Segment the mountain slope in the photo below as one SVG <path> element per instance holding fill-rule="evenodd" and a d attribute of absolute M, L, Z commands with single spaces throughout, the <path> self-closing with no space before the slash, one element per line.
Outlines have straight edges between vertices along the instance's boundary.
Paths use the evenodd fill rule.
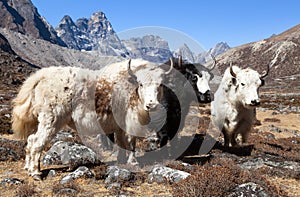
<path fill-rule="evenodd" d="M 12 49 L 7 39 L 1 34 L 0 35 L 0 50 L 11 54 L 15 54 L 15 53 Z"/>
<path fill-rule="evenodd" d="M 237 47 L 231 49 L 222 54 L 217 58 L 218 62 L 217 66 L 219 67 L 222 72 L 229 66 L 230 62 L 237 65 L 241 67 L 245 67 L 249 66 L 261 72 L 269 65 L 270 69 L 269 77 L 276 78 L 300 74 L 300 25 L 298 25 L 282 33 L 260 41 L 250 43 Z"/>
<path fill-rule="evenodd" d="M 5 36 L 7 40 L 8 40 L 13 51 L 25 60 L 31 63 L 40 67 L 59 66 L 73 66 L 94 69 L 98 69 L 110 63 L 113 63 L 119 61 L 124 58 L 117 56 L 104 56 L 96 51 L 81 51 L 70 49 L 53 44 L 41 39 L 36 39 L 29 35 L 25 35 L 21 34 L 5 29 L 0 28 L 0 33 Z"/>
<path fill-rule="evenodd" d="M 52 43 L 57 44 L 62 46 L 66 46 L 62 40 L 57 36 L 55 31 L 47 21 L 42 17 L 40 15 L 30 0 L 17 0 L 19 1 L 11 0 L 0 0 L 0 28 L 6 28 L 13 31 L 32 36 L 32 37 L 46 40 Z"/>

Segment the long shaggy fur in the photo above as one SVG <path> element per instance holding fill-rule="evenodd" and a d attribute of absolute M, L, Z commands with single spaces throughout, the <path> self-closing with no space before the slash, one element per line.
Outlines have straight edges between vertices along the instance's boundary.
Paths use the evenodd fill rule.
<path fill-rule="evenodd" d="M 40 82 L 40 80 L 44 78 L 45 77 L 36 73 L 35 74 L 28 78 L 21 87 L 19 92 L 17 96 L 12 102 L 13 106 L 12 117 L 12 129 L 14 132 L 15 137 L 19 138 L 20 139 L 27 139 L 29 135 L 35 132 L 38 124 L 37 119 L 34 115 L 33 112 L 33 105 L 34 89 L 36 85 Z"/>

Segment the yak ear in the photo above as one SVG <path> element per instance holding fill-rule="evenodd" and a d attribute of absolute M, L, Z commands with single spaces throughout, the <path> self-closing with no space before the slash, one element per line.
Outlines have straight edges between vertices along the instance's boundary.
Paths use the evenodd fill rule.
<path fill-rule="evenodd" d="M 128 79 L 128 81 L 132 84 L 137 84 L 137 79 L 134 77 L 130 76 Z"/>
<path fill-rule="evenodd" d="M 232 86 L 236 86 L 237 82 L 236 78 L 232 77 L 225 81 L 223 88 L 224 87 L 225 92 L 228 92 Z"/>
<path fill-rule="evenodd" d="M 237 82 L 236 78 L 233 77 L 231 80 L 232 84 L 235 86 L 236 86 Z"/>
<path fill-rule="evenodd" d="M 261 86 L 264 86 L 265 84 L 265 80 L 263 79 L 261 79 Z"/>

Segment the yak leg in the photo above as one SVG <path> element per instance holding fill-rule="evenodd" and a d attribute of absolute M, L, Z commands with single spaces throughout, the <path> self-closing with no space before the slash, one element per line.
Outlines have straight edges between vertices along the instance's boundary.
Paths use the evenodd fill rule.
<path fill-rule="evenodd" d="M 244 143 L 245 143 L 248 137 L 249 132 L 251 129 L 252 125 L 252 121 L 251 116 L 250 118 L 239 121 L 236 125 L 232 125 L 231 128 L 235 128 L 233 130 L 229 132 L 229 142 L 233 147 L 237 147 L 241 146 L 237 143 L 237 139 L 238 135 L 241 135 L 241 142 Z"/>
<path fill-rule="evenodd" d="M 242 143 L 246 143 L 247 140 L 252 127 L 252 121 L 251 119 L 247 121 L 243 121 L 239 126 L 237 132 L 238 133 L 241 135 L 241 141 Z"/>
<path fill-rule="evenodd" d="M 223 127 L 222 132 L 224 136 L 224 145 L 225 147 L 229 147 L 230 141 L 231 141 L 230 138 L 231 140 L 230 133 L 224 128 Z"/>
<path fill-rule="evenodd" d="M 138 163 L 135 156 L 136 141 L 136 137 L 132 136 L 129 135 L 127 139 L 128 139 L 128 142 L 130 146 L 130 149 L 127 151 L 130 151 L 129 154 L 128 158 L 127 163 L 133 165 L 137 165 Z"/>
<path fill-rule="evenodd" d="M 237 136 L 237 134 L 235 133 L 231 133 L 230 138 L 230 143 L 232 147 L 238 147 L 239 146 L 236 140 Z"/>
<path fill-rule="evenodd" d="M 121 164 L 127 163 L 126 162 L 126 149 L 130 147 L 129 146 L 127 142 L 127 136 L 126 136 L 124 131 L 120 131 L 115 133 L 116 135 L 116 140 L 118 152 L 117 158 L 117 162 Z"/>
<path fill-rule="evenodd" d="M 41 154 L 41 152 L 46 144 L 50 141 L 53 136 L 55 135 L 59 128 L 56 128 L 54 119 L 55 119 L 52 114 L 42 113 L 40 113 L 38 119 L 39 123 L 37 133 L 33 134 L 28 137 L 28 142 L 26 152 L 27 152 L 26 159 L 26 167 L 28 168 L 28 172 L 30 176 L 31 176 L 35 179 L 41 179 L 40 174 L 41 176 L 40 167 L 40 161 L 39 161 Z"/>
<path fill-rule="evenodd" d="M 224 145 L 225 147 L 229 147 L 231 146 L 233 147 L 237 146 L 236 136 L 235 131 L 229 131 L 224 128 L 223 128 L 222 132 L 224 136 Z"/>
<path fill-rule="evenodd" d="M 31 144 L 32 139 L 31 139 L 33 134 L 29 136 L 28 135 L 27 144 L 25 150 L 25 164 L 24 169 L 27 170 L 28 170 L 31 164 L 31 153 L 30 155 L 31 150 L 32 142 Z M 35 131 L 34 133 L 36 133 Z"/>
<path fill-rule="evenodd" d="M 136 137 L 129 135 L 122 131 L 123 132 L 116 132 L 116 139 L 119 151 L 118 152 L 118 156 L 117 158 L 118 162 L 123 164 L 126 163 L 126 158 L 127 160 L 127 165 L 128 164 L 134 165 L 138 164 L 138 163 L 135 158 L 135 151 L 136 141 Z M 127 158 L 127 154 L 128 156 L 128 160 Z"/>
<path fill-rule="evenodd" d="M 110 134 L 100 134 L 99 138 L 101 147 L 103 151 L 104 151 L 111 150 L 109 151 L 113 150 L 113 145 L 115 144 L 113 144 L 115 140 L 114 139 L 114 133 Z"/>

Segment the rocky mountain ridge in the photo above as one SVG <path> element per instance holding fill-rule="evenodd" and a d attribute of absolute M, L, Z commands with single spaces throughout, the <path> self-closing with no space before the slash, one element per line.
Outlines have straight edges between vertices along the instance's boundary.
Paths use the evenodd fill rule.
<path fill-rule="evenodd" d="M 120 40 L 118 37 L 111 24 L 103 12 L 95 12 L 89 19 L 83 18 L 77 19 L 75 23 L 70 16 L 64 16 L 56 28 L 55 28 L 59 37 L 66 43 L 68 47 L 76 50 L 93 51 L 100 51 L 101 54 L 106 55 L 127 57 L 134 58 L 140 58 L 154 62 L 161 63 L 169 59 L 172 55 L 177 56 L 180 54 L 185 59 L 191 62 L 206 63 L 208 58 L 210 60 L 210 54 L 217 55 L 222 53 L 230 48 L 227 43 L 221 42 L 207 52 L 196 54 L 190 50 L 187 44 L 182 44 L 184 45 L 175 51 L 171 51 L 167 41 L 156 35 L 147 35 L 140 37 L 133 37 L 126 40 Z"/>
<path fill-rule="evenodd" d="M 25 35 L 6 29 L 0 28 L 0 32 L 8 41 L 13 51 L 21 57 L 28 62 L 32 64 L 40 67 L 59 66 L 73 66 L 92 69 L 99 69 L 105 65 L 119 61 L 125 59 L 120 56 L 104 56 L 97 51 L 80 51 L 71 49 L 57 45 L 41 39 L 36 39 L 29 35 Z"/>
<path fill-rule="evenodd" d="M 172 52 L 171 52 L 167 41 L 158 36 L 152 35 L 146 35 L 142 37 L 132 38 L 131 38 L 127 40 L 122 40 L 122 42 L 127 49 L 131 58 L 140 58 L 154 62 L 166 62 L 171 56 L 172 58 Z"/>
<path fill-rule="evenodd" d="M 213 47 L 207 51 L 205 51 L 199 54 L 194 53 L 188 46 L 189 45 L 185 44 L 178 49 L 173 52 L 173 55 L 176 57 L 180 55 L 186 59 L 187 61 L 197 63 L 205 64 L 210 61 L 211 61 L 211 55 L 213 55 L 215 57 L 221 54 L 230 49 L 230 46 L 225 42 L 222 42 L 218 43 Z"/>
<path fill-rule="evenodd" d="M 74 66 L 85 67 L 93 69 L 98 69 L 107 64 L 126 58 L 143 58 L 153 61 L 163 61 L 173 54 L 174 56 L 178 53 L 184 54 L 184 58 L 190 61 L 210 64 L 210 54 L 217 56 L 218 63 L 217 66 L 222 73 L 228 66 L 232 62 L 237 65 L 243 67 L 250 66 L 259 71 L 265 70 L 267 65 L 271 66 L 270 77 L 275 78 L 296 75 L 300 75 L 300 51 L 299 47 L 300 29 L 300 25 L 294 27 L 282 33 L 260 41 L 249 43 L 244 45 L 229 49 L 230 47 L 224 42 L 218 44 L 207 52 L 200 54 L 194 54 L 186 44 L 174 52 L 169 49 L 168 43 L 159 37 L 152 35 L 120 41 L 107 18 L 102 12 L 96 12 L 88 19 L 83 18 L 79 19 L 75 22 L 69 17 L 65 17 L 60 24 L 58 34 L 61 38 L 65 38 L 66 45 L 73 46 L 72 49 L 59 46 L 54 38 L 59 38 L 54 30 L 44 18 L 39 15 L 36 9 L 30 0 L 21 0 L 17 2 L 10 0 L 0 0 L 2 18 L 0 32 L 3 35 L 1 39 L 4 44 L 0 43 L 2 50 L 12 50 L 22 58 L 33 65 L 37 65 L 41 67 L 56 66 Z M 48 37 L 44 37 L 38 32 L 45 30 Z M 9 42 L 10 46 L 8 48 L 7 42 Z M 54 39 L 49 41 L 49 37 Z"/>
<path fill-rule="evenodd" d="M 57 36 L 56 32 L 50 24 L 46 20 L 46 19 L 41 16 L 30 0 L 17 0 L 19 1 L 11 0 L 0 0 L 0 27 L 8 29 L 17 32 L 27 35 L 30 35 L 35 38 L 40 39 L 46 40 L 52 43 L 57 44 L 61 46 L 66 46 L 64 42 Z"/>
<path fill-rule="evenodd" d="M 74 22 L 71 17 L 66 15 L 63 18 L 55 29 L 48 23 L 46 19 L 39 14 L 37 9 L 30 0 L 22 0 L 18 1 L 6 0 L 0 0 L 0 15 L 2 20 L 0 22 L 0 28 L 6 29 L 26 35 L 34 39 L 39 39 L 48 41 L 48 42 L 80 51 L 96 51 L 97 54 L 103 56 L 117 56 L 129 58 L 140 58 L 159 63 L 165 62 L 174 52 L 169 49 L 168 43 L 158 36 L 153 35 L 149 35 L 139 38 L 132 38 L 125 41 L 121 41 L 107 18 L 103 12 L 96 12 L 89 18 L 79 18 Z M 196 55 L 191 51 L 186 53 L 182 53 L 184 58 L 190 61 L 203 63 L 207 55 L 208 54 Z M 45 62 L 37 61 L 39 58 L 32 63 L 34 64 L 42 62 L 41 66 L 44 67 Z M 71 65 L 73 64 L 63 62 L 62 60 L 62 64 Z M 32 57 L 27 57 L 24 59 L 36 59 Z M 15 47 L 22 51 L 22 47 Z M 49 61 L 49 65 L 56 61 Z M 204 58 L 200 59 L 195 56 L 200 56 Z M 45 57 L 40 58 L 45 60 Z M 54 56 L 61 56 L 57 54 Z M 43 51 L 46 49 L 40 49 Z M 55 57 L 56 59 L 60 57 Z"/>
<path fill-rule="evenodd" d="M 101 54 L 106 55 L 119 56 L 126 57 L 128 52 L 121 42 L 113 28 L 111 24 L 108 20 L 103 12 L 94 12 L 89 19 L 81 18 L 74 23 L 70 16 L 65 16 L 63 18 L 55 29 L 59 37 L 67 44 L 68 48 L 79 50 L 90 51 L 99 51 Z"/>

